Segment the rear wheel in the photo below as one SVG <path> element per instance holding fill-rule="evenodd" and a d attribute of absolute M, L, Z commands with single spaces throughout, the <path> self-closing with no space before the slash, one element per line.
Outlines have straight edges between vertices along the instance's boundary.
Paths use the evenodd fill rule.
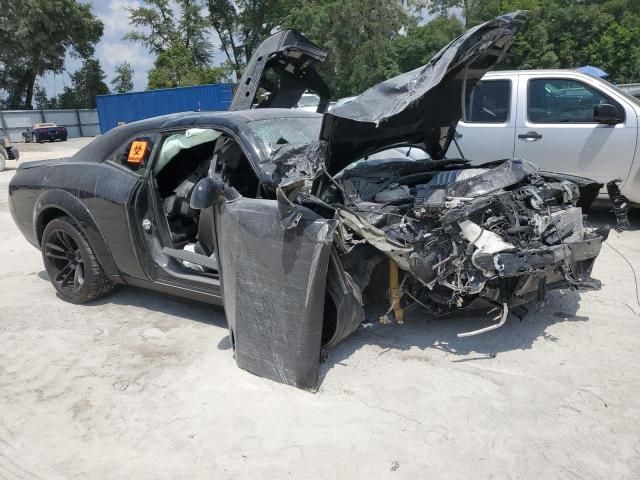
<path fill-rule="evenodd" d="M 105 295 L 112 289 L 113 285 L 108 279 L 98 262 L 92 249 L 82 232 L 72 219 L 68 217 L 60 217 L 54 219 L 47 224 L 42 236 L 41 248 L 44 264 L 49 278 L 61 298 L 72 303 L 83 303 L 97 299 Z"/>

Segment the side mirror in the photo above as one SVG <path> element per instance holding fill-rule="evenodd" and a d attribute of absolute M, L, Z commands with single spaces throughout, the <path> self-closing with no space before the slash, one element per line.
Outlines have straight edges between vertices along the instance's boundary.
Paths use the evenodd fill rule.
<path fill-rule="evenodd" d="M 213 205 L 219 194 L 221 194 L 224 188 L 221 181 L 210 177 L 204 177 L 195 186 L 191 195 L 190 202 L 191 209 L 201 210 L 205 209 Z"/>
<path fill-rule="evenodd" d="M 618 109 L 613 105 L 607 104 L 594 105 L 594 120 L 599 123 L 608 124 L 615 124 L 620 123 L 621 120 L 618 115 Z"/>

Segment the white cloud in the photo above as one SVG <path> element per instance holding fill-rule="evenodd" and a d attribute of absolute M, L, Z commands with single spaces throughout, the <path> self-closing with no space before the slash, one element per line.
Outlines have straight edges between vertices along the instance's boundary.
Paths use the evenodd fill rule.
<path fill-rule="evenodd" d="M 119 39 L 132 28 L 128 25 L 128 13 L 127 8 L 134 8 L 140 6 L 140 2 L 136 0 L 110 0 L 107 2 L 97 2 L 94 0 L 93 5 L 95 14 L 101 19 L 104 24 L 104 36 L 111 38 L 117 37 Z M 107 9 L 103 8 L 107 3 Z"/>
<path fill-rule="evenodd" d="M 141 45 L 128 42 L 109 42 L 103 41 L 98 46 L 96 50 L 96 56 L 100 61 L 107 76 L 108 83 L 111 81 L 115 74 L 114 70 L 117 65 L 127 61 L 131 64 L 135 71 L 134 80 L 134 86 L 135 90 L 142 90 L 146 88 L 147 71 L 152 67 L 155 58 Z"/>
<path fill-rule="evenodd" d="M 122 37 L 132 29 L 128 21 L 128 8 L 135 8 L 143 3 L 139 0 L 81 0 L 92 5 L 93 12 L 104 24 L 104 33 L 102 39 L 96 46 L 95 56 L 98 58 L 107 77 L 105 81 L 111 87 L 110 83 L 115 75 L 115 66 L 125 61 L 130 62 L 134 69 L 134 90 L 145 90 L 147 83 L 147 74 L 155 59 L 143 45 L 123 40 Z M 44 87 L 50 96 L 59 95 L 64 85 L 69 85 L 70 81 L 69 73 L 75 71 L 80 65 L 79 61 L 67 56 L 66 63 L 67 72 L 56 76 L 50 74 L 38 79 L 38 83 Z M 212 34 L 212 39 L 214 46 L 214 63 L 221 63 L 226 59 L 219 48 L 219 39 Z"/>

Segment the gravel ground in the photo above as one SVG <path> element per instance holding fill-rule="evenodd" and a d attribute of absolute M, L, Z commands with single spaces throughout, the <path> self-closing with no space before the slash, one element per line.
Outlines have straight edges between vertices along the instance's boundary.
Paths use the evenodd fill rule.
<path fill-rule="evenodd" d="M 637 327 L 640 319 L 632 270 L 611 247 L 605 246 L 593 273 L 605 284 L 601 291 L 582 294 L 554 292 L 543 309 L 482 337 L 458 339 L 456 333 L 485 325 L 487 320 L 477 317 L 432 321 L 417 314 L 403 326 L 374 325 L 361 329 L 332 351 L 322 371 L 322 383 L 318 394 L 307 393 L 254 376 L 234 366 L 222 310 L 133 288 L 120 288 L 106 299 L 82 307 L 59 301 L 44 272 L 40 254 L 21 237 L 7 210 L 7 186 L 16 164 L 8 161 L 8 170 L 0 174 L 0 294 L 0 479 L 228 479 L 444 478 L 449 479 L 640 479 L 640 344 Z M 640 271 L 640 215 L 633 216 L 634 231 L 611 235 L 610 242 Z M 88 140 L 75 139 L 65 143 L 20 146 L 22 161 L 68 155 Z M 591 215 L 595 225 L 613 220 L 605 209 Z"/>

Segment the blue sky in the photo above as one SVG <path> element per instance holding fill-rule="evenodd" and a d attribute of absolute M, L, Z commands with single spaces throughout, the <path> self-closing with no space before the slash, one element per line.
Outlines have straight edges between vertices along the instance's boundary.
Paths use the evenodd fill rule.
<path fill-rule="evenodd" d="M 135 71 L 134 80 L 134 90 L 145 90 L 147 83 L 147 72 L 153 65 L 155 59 L 144 46 L 121 39 L 131 28 L 128 23 L 128 13 L 126 9 L 138 6 L 143 2 L 139 0 L 79 0 L 92 5 L 94 14 L 100 18 L 104 24 L 104 35 L 96 47 L 95 55 L 99 60 L 106 75 L 106 82 L 111 89 L 110 83 L 115 74 L 114 70 L 116 66 L 124 61 L 131 63 Z M 49 74 L 38 79 L 38 84 L 45 88 L 49 96 L 55 96 L 61 93 L 65 85 L 69 86 L 71 83 L 69 73 L 73 73 L 81 64 L 80 60 L 69 57 L 66 62 L 66 71 L 61 74 Z M 214 59 L 220 62 L 224 59 L 222 53 L 218 47 Z M 213 34 L 211 40 L 214 45 L 219 45 L 219 40 Z M 427 20 L 431 17 L 423 12 L 423 19 Z"/>
<path fill-rule="evenodd" d="M 128 24 L 128 16 L 126 8 L 138 6 L 140 2 L 136 0 L 87 0 L 83 2 L 92 4 L 94 14 L 100 18 L 104 24 L 104 34 L 101 40 L 97 45 L 95 55 L 99 60 L 107 76 L 106 81 L 108 85 L 114 76 L 114 67 L 126 60 L 132 64 L 135 71 L 134 83 L 136 91 L 145 89 L 147 73 L 152 66 L 154 58 L 142 45 L 122 40 L 123 35 L 132 29 Z M 51 97 L 61 93 L 65 85 L 71 85 L 69 74 L 75 71 L 81 64 L 80 60 L 68 58 L 66 62 L 66 72 L 56 75 L 50 74 L 38 79 L 38 83 L 45 88 Z"/>
<path fill-rule="evenodd" d="M 123 36 L 133 28 L 128 24 L 128 14 L 127 9 L 139 6 L 142 2 L 138 0 L 79 0 L 83 3 L 88 3 L 92 5 L 93 13 L 104 22 L 104 33 L 100 41 L 96 46 L 95 58 L 98 58 L 107 77 L 105 81 L 111 89 L 110 83 L 115 75 L 114 70 L 117 65 L 125 61 L 131 63 L 135 71 L 134 80 L 134 90 L 145 90 L 147 83 L 147 72 L 153 65 L 155 58 L 142 44 L 122 40 Z M 68 57 L 65 64 L 66 70 L 63 74 L 49 74 L 38 79 L 38 83 L 46 89 L 50 97 L 61 93 L 65 85 L 71 85 L 70 76 L 81 64 L 81 60 Z M 218 48 L 213 60 L 223 61 L 223 57 Z M 211 40 L 214 45 L 220 45 L 217 36 L 212 35 Z"/>

